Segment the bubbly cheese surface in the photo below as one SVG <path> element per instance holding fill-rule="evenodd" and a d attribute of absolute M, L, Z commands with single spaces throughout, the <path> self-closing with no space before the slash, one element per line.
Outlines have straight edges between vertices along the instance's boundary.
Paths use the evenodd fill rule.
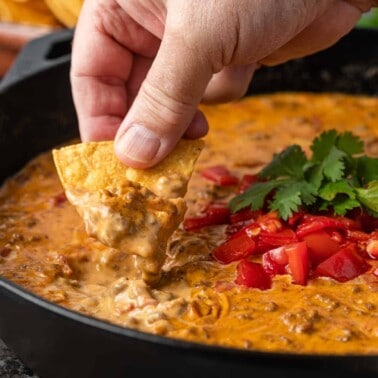
<path fill-rule="evenodd" d="M 33 160 L 22 170 L 4 184 L 0 191 L 0 275 L 57 304 L 115 324 L 161 335 L 203 343 L 254 350 L 322 354 L 378 354 L 378 278 L 370 272 L 378 266 L 376 259 L 371 261 L 372 269 L 356 279 L 343 283 L 324 278 L 313 279 L 305 286 L 292 284 L 289 275 L 274 276 L 272 289 L 264 290 L 245 288 L 235 284 L 235 264 L 221 265 L 212 259 L 211 250 L 225 239 L 225 226 L 210 226 L 194 232 L 185 231 L 181 225 L 169 239 L 162 277 L 158 285 L 152 287 L 140 279 L 137 256 L 106 246 L 88 235 L 82 220 L 73 206 L 65 198 L 50 153 L 46 152 Z M 288 93 L 250 97 L 234 103 L 201 108 L 209 120 L 210 128 L 205 147 L 197 163 L 185 197 L 188 217 L 198 215 L 210 201 L 228 201 L 232 194 L 230 188 L 221 188 L 204 179 L 199 173 L 205 166 L 224 165 L 239 177 L 246 173 L 255 173 L 271 160 L 272 156 L 290 144 L 298 143 L 307 151 L 313 138 L 324 129 L 350 130 L 364 139 L 366 154 L 378 157 L 378 98 L 330 94 Z"/>

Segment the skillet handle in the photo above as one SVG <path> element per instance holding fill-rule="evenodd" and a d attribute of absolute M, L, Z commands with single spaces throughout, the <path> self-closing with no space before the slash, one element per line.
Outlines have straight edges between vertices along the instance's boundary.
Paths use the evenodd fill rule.
<path fill-rule="evenodd" d="M 73 35 L 73 29 L 65 29 L 61 31 L 54 32 L 32 40 L 25 45 L 16 58 L 11 67 L 3 78 L 0 83 L 0 90 L 5 89 L 13 84 L 38 73 L 42 71 L 46 71 L 58 65 L 69 62 L 71 57 L 71 47 Z"/>

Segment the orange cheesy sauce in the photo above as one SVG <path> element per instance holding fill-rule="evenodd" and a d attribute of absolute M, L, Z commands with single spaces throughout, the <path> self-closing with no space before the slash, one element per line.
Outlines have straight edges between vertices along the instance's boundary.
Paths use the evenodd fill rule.
<path fill-rule="evenodd" d="M 106 247 L 86 234 L 81 219 L 72 205 L 66 200 L 51 157 L 51 152 L 46 152 L 28 163 L 26 167 L 5 183 L 0 191 L 0 275 L 45 298 L 60 305 L 112 323 L 153 333 L 202 343 L 255 350 L 299 353 L 332 354 L 378 354 L 378 278 L 371 272 L 378 267 L 377 261 L 372 259 L 369 271 L 351 281 L 340 283 L 328 278 L 311 279 L 306 286 L 292 284 L 289 275 L 274 276 L 272 288 L 264 291 L 235 285 L 235 264 L 222 265 L 212 260 L 211 251 L 225 239 L 224 226 L 210 226 L 195 232 L 187 232 L 180 226 L 170 239 L 162 279 L 156 287 L 150 287 L 144 282 L 135 278 L 135 257 L 123 251 Z M 186 197 L 188 208 L 186 217 L 198 215 L 206 204 L 215 200 L 229 200 L 231 188 L 220 188 L 200 176 L 201 169 L 218 164 L 224 165 L 239 177 L 246 173 L 255 173 L 271 160 L 273 154 L 294 143 L 302 145 L 307 150 L 313 138 L 325 129 L 350 130 L 364 140 L 366 154 L 378 157 L 378 99 L 345 95 L 294 93 L 257 96 L 229 104 L 201 107 L 210 122 L 210 132 L 206 138 L 206 145 L 196 165 Z"/>

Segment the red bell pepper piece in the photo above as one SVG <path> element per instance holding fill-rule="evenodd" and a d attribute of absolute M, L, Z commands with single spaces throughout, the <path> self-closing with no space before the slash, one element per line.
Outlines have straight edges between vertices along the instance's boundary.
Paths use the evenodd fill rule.
<path fill-rule="evenodd" d="M 209 180 L 214 182 L 218 185 L 225 186 L 237 185 L 239 181 L 238 177 L 234 175 L 232 175 L 230 171 L 225 167 L 220 165 L 216 165 L 218 166 L 214 166 L 207 168 L 206 168 L 200 172 L 201 176 Z"/>
<path fill-rule="evenodd" d="M 288 262 L 290 273 L 292 277 L 292 282 L 296 284 L 306 285 L 309 273 L 309 260 L 306 243 L 304 242 L 290 244 L 285 246 L 285 251 L 288 257 Z"/>
<path fill-rule="evenodd" d="M 261 213 L 260 209 L 255 211 L 249 208 L 244 208 L 230 215 L 230 222 L 232 223 L 236 223 L 252 219 L 256 220 Z"/>
<path fill-rule="evenodd" d="M 205 208 L 204 213 L 207 215 L 212 215 L 217 216 L 225 221 L 224 222 L 224 223 L 228 223 L 231 212 L 230 208 L 226 204 L 222 203 L 211 203 Z"/>
<path fill-rule="evenodd" d="M 191 231 L 200 229 L 207 226 L 215 225 L 219 224 L 223 224 L 225 223 L 222 218 L 221 219 L 218 215 L 210 214 L 199 217 L 190 218 L 186 218 L 183 223 L 183 226 L 186 231 Z"/>
<path fill-rule="evenodd" d="M 252 254 L 255 250 L 255 243 L 253 239 L 248 236 L 244 230 L 241 230 L 235 234 L 227 240 L 214 249 L 212 253 L 214 258 L 219 262 L 223 264 L 227 264 L 241 259 L 246 257 Z"/>
<path fill-rule="evenodd" d="M 232 236 L 239 231 L 249 225 L 255 221 L 251 220 L 248 220 L 246 221 L 241 221 L 236 223 L 232 223 L 227 226 L 225 230 L 225 232 L 228 237 Z"/>
<path fill-rule="evenodd" d="M 273 276 L 277 274 L 285 274 L 287 270 L 288 258 L 285 249 L 285 245 L 277 248 L 269 250 L 262 255 L 262 264 L 264 269 L 269 275 Z"/>
<path fill-rule="evenodd" d="M 347 230 L 346 234 L 346 238 L 350 241 L 359 242 L 363 242 L 368 240 L 370 235 L 362 231 L 356 230 Z"/>
<path fill-rule="evenodd" d="M 299 211 L 295 213 L 292 216 L 287 219 L 287 224 L 292 227 L 295 227 L 302 219 L 304 215 L 304 213 L 303 211 Z"/>
<path fill-rule="evenodd" d="M 365 212 L 362 213 L 355 216 L 357 217 L 355 217 L 361 225 L 362 230 L 367 233 L 370 233 L 378 229 L 378 218 L 370 215 Z"/>
<path fill-rule="evenodd" d="M 303 239 L 306 243 L 308 250 L 310 260 L 313 266 L 317 265 L 328 258 L 335 253 L 340 249 L 340 243 L 333 239 L 332 236 L 323 230 L 320 230 L 304 236 Z"/>
<path fill-rule="evenodd" d="M 237 192 L 238 192 L 238 194 L 242 193 L 255 183 L 259 181 L 260 181 L 257 175 L 246 174 L 244 175 L 243 175 L 240 181 Z"/>
<path fill-rule="evenodd" d="M 280 230 L 284 227 L 283 223 L 279 218 L 277 212 L 271 212 L 261 215 L 257 218 L 257 222 L 262 230 L 272 233 L 278 232 Z"/>
<path fill-rule="evenodd" d="M 351 244 L 343 248 L 321 263 L 316 267 L 315 274 L 318 276 L 323 276 L 332 278 L 340 282 L 344 282 L 352 279 L 366 272 L 370 267 L 366 260 L 357 254 L 355 244 Z"/>
<path fill-rule="evenodd" d="M 235 282 L 240 285 L 252 288 L 257 288 L 262 290 L 266 290 L 271 288 L 272 284 L 271 278 L 265 271 L 261 264 L 253 262 L 243 259 L 238 263 L 237 268 L 237 273 L 236 277 Z"/>
<path fill-rule="evenodd" d="M 297 238 L 295 232 L 289 228 L 285 228 L 276 232 L 269 232 L 261 230 L 257 237 L 257 248 L 260 252 L 264 252 L 269 249 L 273 247 L 277 247 L 297 242 Z"/>
<path fill-rule="evenodd" d="M 197 217 L 190 218 L 186 218 L 183 223 L 183 226 L 186 231 L 196 230 L 204 227 L 214 225 L 225 224 L 229 223 L 230 209 L 224 204 L 218 204 L 214 203 L 209 205 L 204 211 L 204 215 Z"/>
<path fill-rule="evenodd" d="M 345 238 L 342 234 L 341 231 L 330 229 L 332 230 L 327 230 L 332 239 L 341 245 L 345 242 Z M 351 230 L 347 230 L 347 234 L 349 231 Z"/>
<path fill-rule="evenodd" d="M 308 216 L 310 217 L 305 217 L 305 219 L 297 228 L 296 232 L 299 239 L 301 239 L 305 236 L 311 233 L 327 228 L 346 230 L 354 229 L 358 229 L 359 226 L 358 223 L 350 219 L 342 217 L 313 216 Z"/>

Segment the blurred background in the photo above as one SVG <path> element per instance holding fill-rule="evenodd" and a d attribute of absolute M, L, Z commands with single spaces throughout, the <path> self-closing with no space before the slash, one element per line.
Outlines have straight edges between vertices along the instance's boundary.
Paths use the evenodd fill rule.
<path fill-rule="evenodd" d="M 7 71 L 20 50 L 29 40 L 58 30 L 64 28 L 73 28 L 76 24 L 78 16 L 84 0 L 0 0 L 0 79 Z"/>
<path fill-rule="evenodd" d="M 0 79 L 7 71 L 20 50 L 29 40 L 58 30 L 64 28 L 74 28 L 84 0 L 0 0 Z M 362 16 L 356 27 L 371 28 L 378 27 L 378 8 L 375 8 Z"/>

